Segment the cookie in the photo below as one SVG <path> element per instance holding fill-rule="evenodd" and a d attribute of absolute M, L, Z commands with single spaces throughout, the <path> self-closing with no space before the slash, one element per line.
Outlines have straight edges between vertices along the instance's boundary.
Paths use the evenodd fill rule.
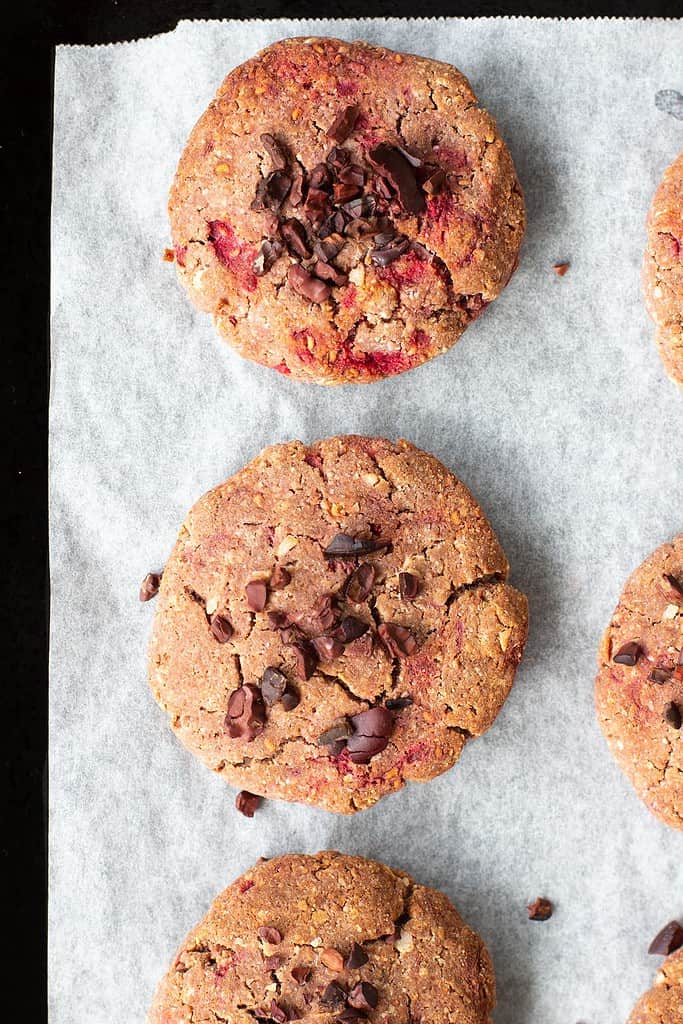
<path fill-rule="evenodd" d="M 658 549 L 629 578 L 601 644 L 595 694 L 598 719 L 614 757 L 650 810 L 672 828 L 683 829 L 683 732 L 681 726 L 683 711 L 683 533 Z"/>
<path fill-rule="evenodd" d="M 369 45 L 322 38 L 294 39 L 281 40 L 229 74 L 190 136 L 171 189 L 169 209 L 177 272 L 196 307 L 213 315 L 220 334 L 242 355 L 298 379 L 325 384 L 372 381 L 408 370 L 453 346 L 469 323 L 503 290 L 515 267 L 525 225 L 524 201 L 511 158 L 491 117 L 479 107 L 467 79 L 450 65 Z"/>
<path fill-rule="evenodd" d="M 148 1015 L 148 1024 L 188 1024 L 192 1021 L 229 1021 L 233 1024 L 295 1020 L 314 1024 L 372 1022 L 451 1024 L 490 1024 L 496 986 L 490 957 L 481 939 L 465 924 L 449 900 L 440 892 L 415 884 L 409 876 L 363 858 L 325 851 L 314 856 L 290 855 L 259 863 L 225 890 L 185 940 L 157 992 Z"/>
<path fill-rule="evenodd" d="M 627 1024 L 683 1024 L 683 949 L 670 956 L 663 964 L 656 976 L 653 988 L 644 994 L 638 1002 L 629 1016 Z"/>
<path fill-rule="evenodd" d="M 647 246 L 644 259 L 643 272 L 644 295 L 647 308 L 657 328 L 657 344 L 667 372 L 674 381 L 683 386 L 683 152 L 667 169 L 655 193 L 647 218 Z"/>
<path fill-rule="evenodd" d="M 429 780 L 454 765 L 467 741 L 490 727 L 509 693 L 527 635 L 527 599 L 505 583 L 509 565 L 488 523 L 465 487 L 437 460 L 404 441 L 348 436 L 306 445 L 296 442 L 270 447 L 231 479 L 202 497 L 187 517 L 162 578 L 150 650 L 151 687 L 182 743 L 225 779 L 252 794 L 308 803 L 347 814 L 366 807 L 410 780 Z"/>

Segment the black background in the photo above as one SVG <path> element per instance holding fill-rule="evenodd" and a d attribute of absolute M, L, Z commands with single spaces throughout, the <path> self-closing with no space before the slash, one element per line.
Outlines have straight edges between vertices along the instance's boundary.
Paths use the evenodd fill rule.
<path fill-rule="evenodd" d="M 618 16 L 676 17 L 681 15 L 681 0 L 636 3 L 625 0 L 531 0 L 448 3 L 430 0 L 419 6 L 399 0 L 330 0 L 324 5 L 307 0 L 220 3 L 212 0 L 81 0 L 61 3 L 21 0 L 3 16 L 2 62 L 4 127 L 0 138 L 1 206 L 4 221 L 0 254 L 2 394 L 4 500 L 0 502 L 4 558 L 0 564 L 4 667 L 1 686 L 4 707 L 2 747 L 3 777 L 8 798 L 0 849 L 5 870 L 5 904 L 11 912 L 5 930 L 14 956 L 5 968 L 5 1011 L 18 997 L 22 1020 L 39 1021 L 45 1017 L 46 759 L 47 737 L 47 446 L 50 175 L 54 46 L 59 43 L 95 43 L 131 39 L 171 29 L 182 18 L 409 16 L 464 16 L 509 14 L 559 17 Z"/>

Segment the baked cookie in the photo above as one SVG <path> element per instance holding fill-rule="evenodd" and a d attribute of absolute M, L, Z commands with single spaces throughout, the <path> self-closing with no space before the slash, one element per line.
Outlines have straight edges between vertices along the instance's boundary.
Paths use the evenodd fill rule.
<path fill-rule="evenodd" d="M 527 599 L 505 583 L 509 565 L 488 523 L 465 487 L 435 459 L 406 442 L 351 436 L 323 440 L 308 447 L 298 441 L 270 447 L 229 481 L 204 495 L 189 513 L 163 575 L 149 656 L 152 691 L 182 742 L 215 771 L 250 793 L 307 803 L 348 814 L 366 807 L 410 780 L 429 780 L 454 765 L 469 737 L 480 735 L 492 724 L 510 690 L 527 635 Z"/>
<path fill-rule="evenodd" d="M 683 152 L 667 169 L 655 193 L 647 218 L 647 244 L 643 268 L 644 295 L 647 308 L 657 327 L 657 344 L 667 372 L 679 385 L 683 385 Z"/>
<path fill-rule="evenodd" d="M 644 994 L 638 1002 L 629 1016 L 627 1024 L 683 1024 L 683 948 L 669 957 L 663 964 L 656 976 L 653 988 Z"/>
<path fill-rule="evenodd" d="M 496 994 L 493 967 L 483 941 L 465 924 L 446 896 L 374 861 L 327 851 L 314 856 L 290 855 L 259 863 L 220 894 L 200 923 L 186 938 L 158 990 L 148 1016 L 148 1024 L 188 1024 L 192 1021 L 227 1021 L 234 1024 L 298 1021 L 316 1024 L 371 1022 L 450 1024 L 490 1024 Z"/>
<path fill-rule="evenodd" d="M 683 533 L 670 543 L 661 546 L 629 578 L 601 644 L 595 696 L 598 719 L 614 757 L 650 810 L 669 826 L 683 829 L 683 657 Z"/>
<path fill-rule="evenodd" d="M 454 345 L 467 325 L 503 290 L 515 267 L 525 225 L 524 201 L 511 159 L 492 118 L 479 107 L 466 77 L 449 65 L 368 45 L 321 38 L 298 38 L 278 42 L 229 74 L 189 138 L 171 190 L 169 208 L 177 271 L 197 308 L 213 314 L 220 333 L 240 354 L 295 378 L 324 384 L 371 381 L 408 370 Z"/>

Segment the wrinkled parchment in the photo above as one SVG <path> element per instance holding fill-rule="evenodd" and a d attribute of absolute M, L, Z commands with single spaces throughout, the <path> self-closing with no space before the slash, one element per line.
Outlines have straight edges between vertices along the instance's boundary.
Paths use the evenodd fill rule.
<path fill-rule="evenodd" d="M 141 1022 L 155 986 L 180 941 L 218 891 L 260 856 L 333 847 L 382 859 L 445 891 L 491 948 L 500 987 L 496 1024 L 621 1024 L 660 962 L 644 953 L 660 925 L 683 912 L 683 838 L 651 818 L 612 762 L 593 717 L 592 690 L 597 644 L 626 576 L 650 551 L 683 528 L 683 394 L 664 377 L 641 299 L 639 277 L 646 209 L 663 169 L 683 147 L 683 124 L 655 106 L 655 93 L 683 85 L 682 21 L 457 20 L 182 23 L 174 33 L 117 47 L 59 48 L 56 61 L 51 418 L 51 732 L 50 833 L 51 1019 L 54 1024 Z M 138 604 L 137 588 L 147 570 L 163 565 L 185 512 L 201 493 L 233 473 L 268 443 L 298 437 L 306 441 L 344 431 L 404 436 L 440 457 L 474 491 L 507 549 L 515 583 L 530 596 L 532 633 L 513 693 L 491 732 L 468 746 L 457 768 L 428 785 L 415 785 L 351 819 L 270 801 L 248 822 L 233 809 L 234 791 L 196 762 L 176 741 L 146 687 L 145 651 L 154 606 Z M 529 227 L 519 270 L 505 293 L 446 356 L 378 385 L 325 389 L 295 383 L 234 356 L 216 337 L 209 319 L 193 310 L 161 254 L 169 239 L 164 203 L 186 136 L 227 71 L 276 38 L 302 33 L 356 37 L 454 62 L 465 72 L 511 148 L 527 198 Z M 540 894 L 552 898 L 557 911 L 547 924 L 528 923 L 524 905 Z M 572 263 L 561 281 L 550 269 L 557 260 Z"/>

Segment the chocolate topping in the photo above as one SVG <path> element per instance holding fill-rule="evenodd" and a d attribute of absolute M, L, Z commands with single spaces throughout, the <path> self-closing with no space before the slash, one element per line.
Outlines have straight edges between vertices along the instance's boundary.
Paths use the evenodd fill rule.
<path fill-rule="evenodd" d="M 355 604 L 361 604 L 365 602 L 371 592 L 375 577 L 375 570 L 373 565 L 369 563 L 361 563 L 348 578 L 345 588 L 345 594 L 348 600 Z"/>
<path fill-rule="evenodd" d="M 346 616 L 341 621 L 336 631 L 335 635 L 340 639 L 342 643 L 347 644 L 364 635 L 369 630 L 369 625 L 362 620 L 353 616 Z"/>
<path fill-rule="evenodd" d="M 361 981 L 351 989 L 348 995 L 348 1002 L 351 1007 L 360 1010 L 367 1011 L 376 1007 L 378 1000 L 378 993 L 376 988 L 368 982 Z"/>
<path fill-rule="evenodd" d="M 277 564 L 271 575 L 269 583 L 269 587 L 271 591 L 275 591 L 283 589 L 288 586 L 292 579 L 291 574 L 288 570 Z"/>
<path fill-rule="evenodd" d="M 546 921 L 552 916 L 553 908 L 550 901 L 544 898 L 539 897 L 531 904 L 527 906 L 529 919 L 535 921 Z"/>
<path fill-rule="evenodd" d="M 258 808 L 261 802 L 261 797 L 244 790 L 242 790 L 237 795 L 235 802 L 236 809 L 246 817 L 253 818 L 255 812 Z"/>
<path fill-rule="evenodd" d="M 226 617 L 215 613 L 210 619 L 210 630 L 216 640 L 220 643 L 225 643 L 229 641 L 233 635 L 234 631 L 231 623 Z"/>
<path fill-rule="evenodd" d="M 403 600 L 414 600 L 419 591 L 419 580 L 417 576 L 408 572 L 401 572 L 399 575 L 399 591 L 400 595 Z"/>
<path fill-rule="evenodd" d="M 348 558 L 354 558 L 380 550 L 389 546 L 387 541 L 371 539 L 355 538 L 343 533 L 338 533 L 323 551 L 324 557 L 341 559 Z"/>
<path fill-rule="evenodd" d="M 308 273 L 304 268 L 297 264 L 295 264 L 289 267 L 288 276 L 288 281 L 293 290 L 311 302 L 316 303 L 321 303 L 328 299 L 331 293 L 330 287 L 322 281 Z"/>
<path fill-rule="evenodd" d="M 683 946 L 683 925 L 676 920 L 672 920 L 656 935 L 649 947 L 648 952 L 650 954 L 665 956 L 669 956 Z"/>
<path fill-rule="evenodd" d="M 670 681 L 673 674 L 673 670 L 665 669 L 653 669 L 648 676 L 649 681 L 653 682 L 660 685 L 663 685 Z"/>
<path fill-rule="evenodd" d="M 353 106 L 347 106 L 344 110 L 339 113 L 326 133 L 328 137 L 339 144 L 343 143 L 349 136 L 352 132 L 359 114 L 358 108 Z"/>
<path fill-rule="evenodd" d="M 352 948 L 345 965 L 347 970 L 357 969 L 365 965 L 368 961 L 368 956 L 360 945 L 354 942 Z"/>
<path fill-rule="evenodd" d="M 287 680 L 283 673 L 277 669 L 272 667 L 267 667 L 262 676 L 260 686 L 262 696 L 264 701 L 267 706 L 271 706 L 282 698 L 287 688 Z"/>
<path fill-rule="evenodd" d="M 382 143 L 367 152 L 369 159 L 378 172 L 390 183 L 397 195 L 401 207 L 408 213 L 417 214 L 422 213 L 426 205 L 424 196 L 418 187 L 414 169 L 401 151 Z"/>
<path fill-rule="evenodd" d="M 265 709 L 259 690 L 253 684 L 245 684 L 231 693 L 228 702 L 228 711 L 225 722 L 226 727 L 231 738 L 240 738 L 250 742 L 262 732 L 265 721 Z"/>
<path fill-rule="evenodd" d="M 259 252 L 252 266 L 253 272 L 257 277 L 264 276 L 272 267 L 276 261 L 282 254 L 284 250 L 282 244 L 276 240 L 264 239 L 261 245 Z"/>
<path fill-rule="evenodd" d="M 273 166 L 273 170 L 284 170 L 287 166 L 287 158 L 284 149 L 271 133 L 263 133 L 260 137 L 262 143 L 271 160 Z"/>
<path fill-rule="evenodd" d="M 625 643 L 613 656 L 612 659 L 614 663 L 621 664 L 632 667 L 636 665 L 638 659 L 642 652 L 641 645 L 634 641 Z"/>
<path fill-rule="evenodd" d="M 325 635 L 313 638 L 311 641 L 321 661 L 330 661 L 336 659 L 343 653 L 344 649 L 343 642 L 331 636 Z"/>
<path fill-rule="evenodd" d="M 290 253 L 303 259 L 309 258 L 311 254 L 308 247 L 305 228 L 300 222 L 294 218 L 290 218 L 281 224 L 280 231 Z"/>
<path fill-rule="evenodd" d="M 155 597 L 158 593 L 162 577 L 162 573 L 149 572 L 144 578 L 139 591 L 139 601 L 146 602 Z"/>
<path fill-rule="evenodd" d="M 368 763 L 371 758 L 385 749 L 394 726 L 394 720 L 392 715 L 386 708 L 374 707 L 351 717 L 351 723 L 354 728 L 354 733 L 348 740 L 346 745 L 350 758 L 354 763 L 361 764 Z"/>
<path fill-rule="evenodd" d="M 378 634 L 392 657 L 405 658 L 413 654 L 417 648 L 417 643 L 415 639 L 407 628 L 394 623 L 382 623 L 378 628 Z"/>
<path fill-rule="evenodd" d="M 309 643 L 303 639 L 289 645 L 295 656 L 297 677 L 302 680 L 308 680 L 314 672 L 317 664 L 317 658 L 315 652 Z"/>
<path fill-rule="evenodd" d="M 246 583 L 245 590 L 248 606 L 252 611 L 259 612 L 263 610 L 267 601 L 267 587 L 265 581 L 261 580 L 254 580 Z"/>

